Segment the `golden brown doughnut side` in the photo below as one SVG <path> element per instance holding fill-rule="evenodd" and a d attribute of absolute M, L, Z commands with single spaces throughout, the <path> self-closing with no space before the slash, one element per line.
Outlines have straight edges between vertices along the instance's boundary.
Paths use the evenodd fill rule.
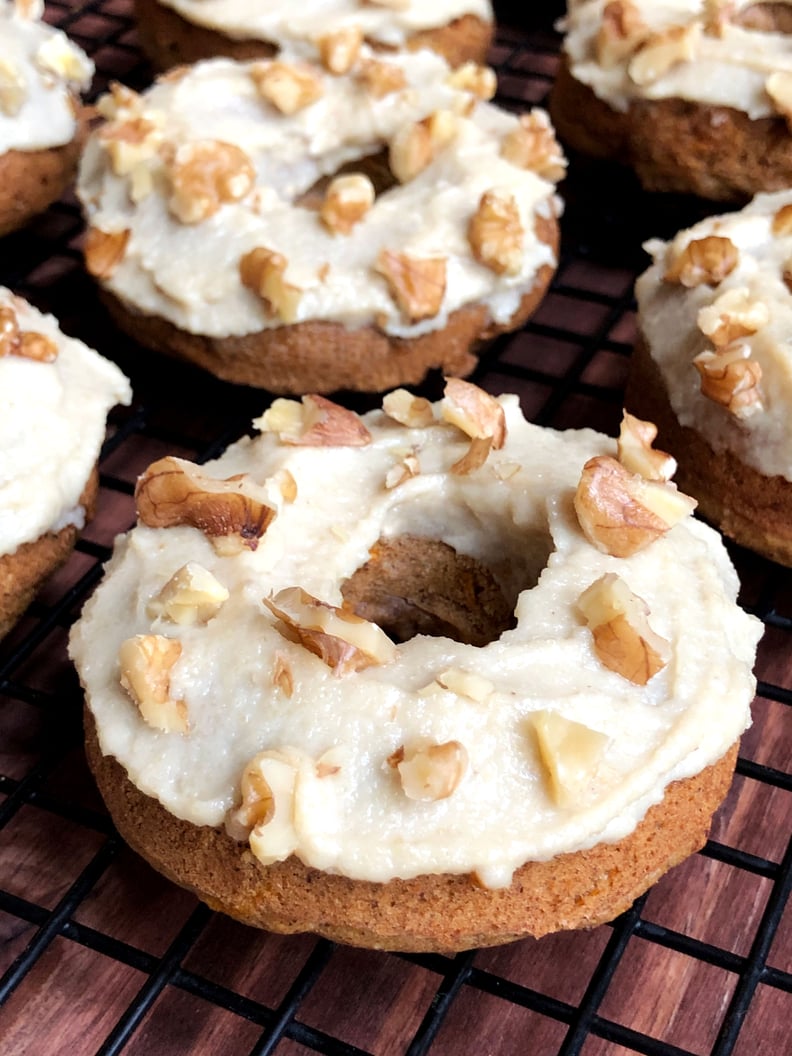
<path fill-rule="evenodd" d="M 277 52 L 276 46 L 267 41 L 235 38 L 218 31 L 192 23 L 156 0 L 135 0 L 139 39 L 142 47 L 156 70 L 163 71 L 175 65 L 195 62 L 215 56 L 224 56 L 239 60 L 269 58 Z M 426 46 L 443 55 L 453 67 L 468 61 L 485 62 L 493 33 L 492 25 L 473 15 L 465 15 L 442 27 L 417 33 L 410 38 L 408 46 L 415 50 Z"/>
<path fill-rule="evenodd" d="M 75 526 L 68 525 L 56 533 L 47 533 L 36 539 L 17 548 L 13 553 L 0 556 L 0 638 L 6 635 L 30 603 L 47 578 L 68 559 L 77 539 L 79 532 Z M 98 471 L 95 467 L 84 489 L 79 501 L 85 510 L 86 522 L 93 517 L 98 487 Z"/>
<path fill-rule="evenodd" d="M 634 832 L 621 841 L 523 866 L 506 889 L 484 889 L 465 876 L 435 875 L 380 884 L 354 880 L 308 868 L 295 858 L 263 868 L 247 848 L 216 829 L 196 826 L 176 818 L 131 783 L 117 761 L 100 753 L 93 718 L 86 708 L 86 744 L 89 763 L 112 817 L 125 840 L 159 871 L 196 894 L 210 905 L 252 926 L 283 933 L 311 931 L 336 941 L 379 949 L 413 951 L 450 951 L 509 942 L 528 935 L 538 936 L 561 929 L 592 927 L 614 918 L 670 868 L 704 845 L 712 814 L 728 792 L 736 759 L 737 745 L 697 776 L 670 784 L 661 803 L 652 807 Z"/>
<path fill-rule="evenodd" d="M 784 118 L 776 117 L 751 120 L 746 113 L 727 107 L 698 104 L 680 99 L 644 100 L 633 102 L 626 113 L 617 112 L 596 96 L 592 89 L 574 79 L 567 65 L 563 63 L 551 94 L 549 110 L 560 140 L 566 145 L 596 158 L 613 158 L 634 168 L 643 187 L 650 191 L 690 193 L 716 201 L 743 202 L 759 191 L 780 190 L 792 184 L 792 135 Z"/>
<path fill-rule="evenodd" d="M 538 271 L 533 287 L 524 295 L 516 313 L 504 324 L 494 324 L 483 305 L 467 306 L 452 313 L 445 328 L 413 338 L 392 337 L 374 327 L 351 330 L 336 322 L 310 321 L 264 330 L 246 335 L 217 338 L 185 332 L 161 317 L 144 315 L 105 290 L 101 294 L 117 326 L 148 348 L 191 362 L 226 381 L 255 386 L 281 394 L 330 393 L 345 389 L 371 392 L 420 383 L 431 369 L 439 369 L 447 376 L 467 376 L 476 367 L 478 347 L 503 332 L 519 328 L 537 308 L 551 280 L 555 268 L 547 264 Z M 536 228 L 538 237 L 558 252 L 558 226 L 554 219 L 538 218 Z"/>
<path fill-rule="evenodd" d="M 653 421 L 658 427 L 657 446 L 673 455 L 679 464 L 674 478 L 680 489 L 698 500 L 698 513 L 729 537 L 742 545 L 784 565 L 792 566 L 792 483 L 781 476 L 766 476 L 744 463 L 731 451 L 715 452 L 704 438 L 692 428 L 681 426 L 670 404 L 664 381 L 642 337 L 633 352 L 630 376 L 625 397 L 625 407 L 641 418 Z"/>
<path fill-rule="evenodd" d="M 78 125 L 74 138 L 64 145 L 32 151 L 11 150 L 0 156 L 0 236 L 16 230 L 44 211 L 61 196 L 74 180 L 80 155 L 87 132 L 87 119 L 85 110 L 75 101 Z"/>

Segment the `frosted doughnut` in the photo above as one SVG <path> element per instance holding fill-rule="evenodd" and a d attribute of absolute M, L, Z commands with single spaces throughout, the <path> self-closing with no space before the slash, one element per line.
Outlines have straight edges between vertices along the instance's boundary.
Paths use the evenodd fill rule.
<path fill-rule="evenodd" d="M 540 301 L 556 263 L 558 201 L 553 182 L 564 173 L 564 163 L 545 114 L 537 109 L 519 119 L 485 101 L 495 88 L 493 71 L 475 66 L 451 72 L 444 60 L 428 51 L 378 57 L 363 46 L 350 73 L 337 76 L 321 66 L 277 60 L 243 64 L 220 58 L 162 78 L 143 96 L 118 87 L 99 104 L 109 120 L 88 142 L 77 187 L 90 225 L 86 246 L 86 265 L 99 281 L 119 322 L 145 345 L 195 361 L 223 378 L 286 392 L 382 389 L 420 380 L 433 366 L 455 375 L 471 371 L 481 341 L 520 325 Z"/>
<path fill-rule="evenodd" d="M 726 793 L 754 688 L 751 668 L 761 625 L 735 605 L 737 581 L 717 533 L 689 516 L 693 504 L 667 481 L 674 461 L 651 448 L 649 425 L 628 418 L 619 444 L 588 430 L 559 433 L 526 424 L 515 397 L 496 398 L 455 379 L 435 406 L 399 390 L 363 419 L 317 396 L 277 402 L 255 423 L 262 432 L 202 468 L 170 457 L 152 465 L 137 484 L 139 526 L 119 541 L 105 578 L 73 631 L 70 648 L 86 691 L 89 759 L 123 836 L 158 868 L 237 918 L 277 931 L 309 930 L 362 945 L 407 949 L 455 949 L 610 920 L 672 864 L 702 845 L 713 810 Z"/>

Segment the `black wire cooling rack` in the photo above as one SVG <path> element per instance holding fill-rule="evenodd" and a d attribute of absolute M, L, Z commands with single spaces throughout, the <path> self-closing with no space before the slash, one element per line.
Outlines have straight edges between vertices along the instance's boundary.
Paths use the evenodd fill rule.
<path fill-rule="evenodd" d="M 535 1056 L 645 1053 L 649 1056 L 792 1054 L 792 911 L 787 907 L 792 875 L 792 722 L 792 584 L 790 573 L 733 547 L 744 603 L 767 624 L 758 662 L 759 692 L 729 799 L 717 815 L 707 848 L 673 871 L 611 926 L 455 956 L 383 954 L 347 948 L 308 936 L 284 937 L 253 931 L 214 913 L 152 872 L 118 839 L 88 775 L 82 754 L 80 690 L 64 653 L 67 630 L 95 585 L 115 534 L 132 524 L 134 477 L 166 451 L 203 461 L 243 433 L 268 400 L 261 392 L 221 383 L 183 366 L 143 354 L 111 327 L 80 264 L 80 212 L 68 197 L 24 231 L 3 240 L 1 281 L 60 318 L 64 327 L 118 362 L 134 382 L 135 404 L 113 414 L 103 455 L 99 512 L 67 565 L 50 582 L 0 650 L 0 1054 L 54 1054 L 262 1054 Z M 645 236 L 669 236 L 707 211 L 698 201 L 642 194 L 629 174 L 575 159 L 562 190 L 566 203 L 561 261 L 556 282 L 539 312 L 523 332 L 501 339 L 482 361 L 475 380 L 492 391 L 516 391 L 529 418 L 557 427 L 586 425 L 615 433 L 634 331 L 631 284 L 646 262 L 640 247 Z M 518 109 L 543 102 L 556 69 L 558 42 L 550 3 L 505 9 L 492 58 L 499 74 L 501 104 Z M 47 14 L 91 54 L 97 65 L 94 95 L 115 78 L 142 89 L 152 77 L 139 52 L 128 0 L 50 5 Z M 361 411 L 374 401 L 341 395 L 341 400 Z M 439 379 L 428 380 L 425 395 L 439 395 Z"/>

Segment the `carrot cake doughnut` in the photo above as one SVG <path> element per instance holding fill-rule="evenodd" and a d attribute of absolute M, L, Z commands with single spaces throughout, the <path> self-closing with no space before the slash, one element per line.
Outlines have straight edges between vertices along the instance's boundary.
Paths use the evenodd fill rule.
<path fill-rule="evenodd" d="M 0 5 L 0 196 L 0 235 L 16 230 L 58 198 L 74 178 L 85 129 L 77 93 L 90 85 L 94 67 L 85 54 L 60 31 L 40 21 L 44 6 L 39 0 L 17 0 L 16 4 L 1 0 Z"/>
<path fill-rule="evenodd" d="M 757 192 L 781 189 L 792 184 L 792 9 L 787 3 L 757 3 L 752 0 L 673 0 L 660 4 L 647 0 L 569 0 L 562 66 L 552 92 L 550 109 L 561 139 L 569 146 L 596 157 L 612 157 L 632 165 L 646 190 L 688 192 L 715 200 L 744 202 Z"/>
<path fill-rule="evenodd" d="M 661 443 L 678 458 L 680 486 L 698 499 L 700 513 L 736 541 L 786 565 L 792 565 L 792 431 L 788 417 L 792 391 L 792 354 L 788 345 L 792 314 L 789 263 L 792 258 L 792 191 L 760 195 L 741 212 L 705 219 L 667 243 L 657 240 L 646 243 L 654 262 L 636 283 L 640 336 L 632 365 L 626 404 L 636 413 L 658 422 Z"/>
<path fill-rule="evenodd" d="M 493 33 L 493 15 L 490 0 L 434 0 L 430 4 L 407 0 L 398 3 L 376 0 L 300 0 L 300 4 L 288 4 L 281 0 L 136 0 L 139 40 L 157 70 L 221 55 L 238 59 L 269 57 L 283 50 L 315 58 L 319 49 L 326 48 L 334 41 L 346 48 L 363 39 L 380 50 L 429 48 L 444 56 L 451 65 L 485 61 Z"/>
<path fill-rule="evenodd" d="M 445 398 L 434 405 L 398 389 L 362 418 L 317 395 L 277 401 L 253 424 L 261 431 L 203 467 L 169 456 L 149 466 L 137 485 L 138 525 L 118 542 L 102 583 L 73 630 L 70 648 L 86 691 L 88 756 L 112 815 L 127 841 L 160 870 L 214 906 L 252 925 L 282 932 L 311 931 L 347 942 L 386 949 L 453 950 L 600 923 L 617 915 L 666 870 L 703 844 L 713 811 L 727 791 L 755 685 L 751 670 L 761 624 L 736 606 L 737 579 L 717 533 L 689 515 L 695 503 L 668 481 L 674 461 L 652 447 L 649 423 L 626 417 L 619 443 L 591 431 L 557 432 L 527 424 L 515 396 L 492 397 L 461 379 L 448 379 Z"/>
<path fill-rule="evenodd" d="M 116 321 L 144 345 L 192 361 L 224 379 L 288 393 L 377 390 L 420 381 L 432 367 L 457 376 L 473 370 L 479 345 L 496 334 L 519 326 L 538 304 L 555 268 L 560 206 L 554 185 L 565 165 L 543 110 L 514 117 L 486 101 L 495 91 L 495 76 L 489 68 L 467 66 L 452 72 L 442 58 L 428 51 L 378 57 L 362 45 L 348 74 L 336 75 L 323 66 L 278 60 L 243 63 L 218 58 L 162 78 L 143 96 L 118 86 L 99 105 L 109 120 L 88 141 L 77 186 L 90 224 L 85 248 L 87 269 L 98 279 Z"/>
<path fill-rule="evenodd" d="M 45 315 L 6 289 L 0 287 L 0 638 L 8 632 L 48 575 L 67 559 L 81 528 L 92 515 L 98 482 L 95 466 L 104 436 L 107 411 L 117 403 L 129 403 L 131 395 L 127 380 L 116 367 L 81 342 L 63 335 L 53 317 Z"/>

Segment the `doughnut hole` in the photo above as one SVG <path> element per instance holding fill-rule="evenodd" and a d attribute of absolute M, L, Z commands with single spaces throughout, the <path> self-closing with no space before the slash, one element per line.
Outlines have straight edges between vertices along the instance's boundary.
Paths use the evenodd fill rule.
<path fill-rule="evenodd" d="M 316 212 L 321 208 L 327 189 L 332 181 L 339 176 L 358 174 L 366 175 L 372 182 L 376 198 L 394 186 L 397 182 L 389 167 L 387 151 L 383 151 L 348 162 L 330 175 L 322 177 L 295 200 L 294 204 Z"/>
<path fill-rule="evenodd" d="M 483 647 L 517 624 L 514 613 L 519 592 L 535 585 L 552 549 L 549 534 L 538 536 L 515 557 L 509 584 L 504 584 L 482 560 L 459 552 L 441 540 L 406 534 L 378 541 L 371 549 L 369 559 L 344 582 L 341 589 L 346 609 L 376 624 L 395 642 L 404 643 L 417 635 L 444 636 L 461 643 Z"/>

